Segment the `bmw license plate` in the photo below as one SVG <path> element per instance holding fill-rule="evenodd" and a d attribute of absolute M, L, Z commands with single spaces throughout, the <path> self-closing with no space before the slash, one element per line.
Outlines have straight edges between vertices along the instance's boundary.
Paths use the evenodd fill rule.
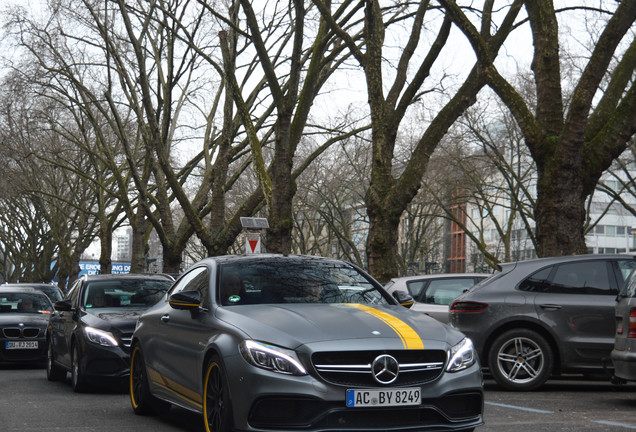
<path fill-rule="evenodd" d="M 418 388 L 396 388 L 394 389 L 384 389 L 380 390 L 374 389 L 348 389 L 346 392 L 346 407 L 394 406 L 412 406 L 421 404 L 421 390 Z"/>
<path fill-rule="evenodd" d="M 38 349 L 38 341 L 7 341 L 5 344 L 5 349 L 9 350 L 18 349 Z"/>

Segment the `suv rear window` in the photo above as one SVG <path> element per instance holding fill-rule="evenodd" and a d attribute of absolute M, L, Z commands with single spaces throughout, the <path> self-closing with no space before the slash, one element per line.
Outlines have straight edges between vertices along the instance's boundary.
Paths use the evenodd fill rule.
<path fill-rule="evenodd" d="M 554 266 L 550 266 L 536 272 L 521 282 L 518 288 L 523 291 L 540 292 L 550 292 L 548 279 L 551 272 Z"/>

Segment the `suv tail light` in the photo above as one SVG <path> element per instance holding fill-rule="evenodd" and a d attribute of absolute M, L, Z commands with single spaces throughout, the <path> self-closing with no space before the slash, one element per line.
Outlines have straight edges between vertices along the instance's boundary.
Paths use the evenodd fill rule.
<path fill-rule="evenodd" d="M 476 313 L 484 311 L 488 306 L 488 304 L 470 301 L 456 301 L 451 304 L 450 309 L 450 313 Z"/>
<path fill-rule="evenodd" d="M 629 331 L 628 332 L 628 338 L 636 338 L 636 309 L 631 309 L 630 312 L 628 327 Z"/>

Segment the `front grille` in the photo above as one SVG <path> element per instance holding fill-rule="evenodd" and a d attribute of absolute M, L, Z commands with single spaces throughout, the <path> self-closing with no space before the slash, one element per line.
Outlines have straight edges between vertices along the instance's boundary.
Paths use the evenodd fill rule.
<path fill-rule="evenodd" d="M 3 333 L 6 338 L 37 338 L 40 333 L 40 328 L 4 328 Z"/>
<path fill-rule="evenodd" d="M 4 328 L 3 331 L 4 336 L 8 338 L 19 338 L 21 334 L 21 330 L 18 328 Z"/>
<path fill-rule="evenodd" d="M 40 333 L 40 329 L 36 328 L 26 328 L 24 329 L 23 330 L 23 336 L 26 338 L 33 338 L 37 337 Z"/>
<path fill-rule="evenodd" d="M 120 339 L 122 343 L 126 348 L 130 348 L 132 340 L 132 334 L 122 334 L 120 337 Z"/>
<path fill-rule="evenodd" d="M 391 386 L 416 385 L 434 380 L 440 376 L 446 361 L 446 352 L 442 350 L 403 350 L 401 351 L 362 351 L 340 352 L 321 352 L 312 354 L 312 362 L 317 372 L 325 381 L 335 384 L 346 386 L 378 387 L 382 386 L 374 378 L 372 372 L 372 363 L 380 355 L 387 354 L 395 358 L 399 364 L 399 373 L 396 380 L 390 384 Z"/>

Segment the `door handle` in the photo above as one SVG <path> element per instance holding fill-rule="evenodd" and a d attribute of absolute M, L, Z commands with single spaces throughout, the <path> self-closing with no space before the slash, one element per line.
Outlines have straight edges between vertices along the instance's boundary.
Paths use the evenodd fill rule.
<path fill-rule="evenodd" d="M 169 322 L 170 318 L 169 314 L 166 314 L 161 317 L 161 321 L 165 323 Z"/>
<path fill-rule="evenodd" d="M 540 307 L 545 310 L 559 310 L 563 307 L 561 305 L 553 304 L 544 304 L 540 305 Z"/>

